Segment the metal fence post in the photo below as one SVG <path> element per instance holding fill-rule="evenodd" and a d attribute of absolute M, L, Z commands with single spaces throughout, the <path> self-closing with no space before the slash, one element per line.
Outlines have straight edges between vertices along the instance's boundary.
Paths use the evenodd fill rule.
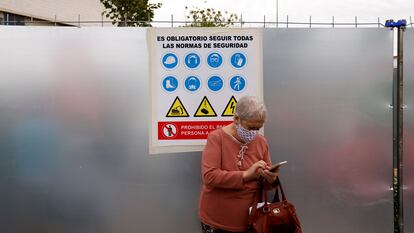
<path fill-rule="evenodd" d="M 357 28 L 357 16 L 355 16 L 355 28 Z"/>
<path fill-rule="evenodd" d="M 278 28 L 278 15 L 279 13 L 278 6 L 279 8 L 278 4 L 278 0 L 276 0 L 276 28 Z"/>
<path fill-rule="evenodd" d="M 286 23 L 286 28 L 290 27 L 289 26 L 289 16 L 287 14 Z"/>
<path fill-rule="evenodd" d="M 312 26 L 312 16 L 309 16 L 309 28 L 313 27 Z"/>
<path fill-rule="evenodd" d="M 403 176 L 402 178 L 403 170 L 403 37 L 404 27 L 397 27 L 397 76 L 394 81 L 393 100 L 393 188 L 394 210 L 394 233 L 404 233 L 403 206 Z"/>
<path fill-rule="evenodd" d="M 240 28 L 242 28 L 243 20 L 243 16 L 241 13 L 240 18 Z"/>

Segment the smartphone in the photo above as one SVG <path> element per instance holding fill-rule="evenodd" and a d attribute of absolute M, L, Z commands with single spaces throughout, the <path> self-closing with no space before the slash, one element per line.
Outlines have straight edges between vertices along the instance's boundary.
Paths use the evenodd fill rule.
<path fill-rule="evenodd" d="M 272 165 L 269 169 L 269 171 L 273 172 L 277 170 L 278 168 L 287 163 L 287 161 L 281 161 L 283 162 L 279 162 Z"/>

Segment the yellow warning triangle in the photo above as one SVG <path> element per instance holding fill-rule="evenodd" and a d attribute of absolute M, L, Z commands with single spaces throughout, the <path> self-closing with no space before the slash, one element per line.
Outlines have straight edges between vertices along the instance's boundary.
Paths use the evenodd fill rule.
<path fill-rule="evenodd" d="M 235 111 L 235 109 L 237 102 L 234 96 L 232 96 L 226 106 L 222 114 L 222 116 L 233 116 Z"/>
<path fill-rule="evenodd" d="M 194 115 L 194 117 L 216 117 L 217 115 L 211 104 L 205 95 L 204 97 L 196 111 Z"/>
<path fill-rule="evenodd" d="M 189 115 L 187 111 L 181 101 L 178 96 L 177 96 L 174 101 L 167 113 L 166 117 L 189 117 Z"/>

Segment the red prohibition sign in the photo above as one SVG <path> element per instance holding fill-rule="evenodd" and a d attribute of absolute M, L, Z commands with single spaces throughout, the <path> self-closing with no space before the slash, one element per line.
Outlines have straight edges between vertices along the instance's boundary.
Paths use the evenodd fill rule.
<path fill-rule="evenodd" d="M 177 127 L 176 125 L 171 123 L 168 123 L 164 125 L 162 131 L 164 136 L 168 138 L 174 138 L 177 134 Z"/>

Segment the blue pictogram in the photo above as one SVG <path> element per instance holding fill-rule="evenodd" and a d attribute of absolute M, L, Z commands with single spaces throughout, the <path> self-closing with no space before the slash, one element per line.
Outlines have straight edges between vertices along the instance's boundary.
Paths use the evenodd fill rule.
<path fill-rule="evenodd" d="M 176 90 L 178 87 L 178 79 L 173 76 L 168 76 L 164 78 L 162 84 L 164 90 L 168 92 L 172 92 Z"/>
<path fill-rule="evenodd" d="M 207 58 L 207 62 L 209 66 L 213 68 L 217 68 L 221 66 L 223 61 L 221 54 L 220 54 L 216 52 L 212 52 L 214 53 L 210 53 Z"/>
<path fill-rule="evenodd" d="M 178 57 L 173 53 L 168 53 L 164 55 L 162 59 L 162 63 L 166 69 L 172 69 L 176 67 L 178 63 Z"/>
<path fill-rule="evenodd" d="M 221 78 L 218 76 L 213 76 L 208 79 L 208 85 L 209 89 L 215 92 L 216 92 L 222 89 L 223 87 L 223 82 L 222 78 Z"/>
<path fill-rule="evenodd" d="M 200 56 L 198 54 L 194 53 L 190 53 L 185 56 L 185 63 L 188 68 L 192 69 L 196 68 L 200 65 L 201 59 L 200 61 Z"/>
<path fill-rule="evenodd" d="M 246 86 L 246 82 L 244 78 L 241 76 L 235 76 L 230 79 L 230 85 L 231 89 L 237 92 L 244 90 Z"/>
<path fill-rule="evenodd" d="M 236 53 L 231 56 L 231 63 L 233 67 L 237 68 L 241 68 L 245 66 L 247 62 L 247 60 L 246 56 L 242 53 Z"/>
<path fill-rule="evenodd" d="M 190 76 L 186 78 L 184 83 L 187 90 L 191 92 L 194 92 L 200 89 L 201 83 L 199 78 L 195 76 Z"/>

